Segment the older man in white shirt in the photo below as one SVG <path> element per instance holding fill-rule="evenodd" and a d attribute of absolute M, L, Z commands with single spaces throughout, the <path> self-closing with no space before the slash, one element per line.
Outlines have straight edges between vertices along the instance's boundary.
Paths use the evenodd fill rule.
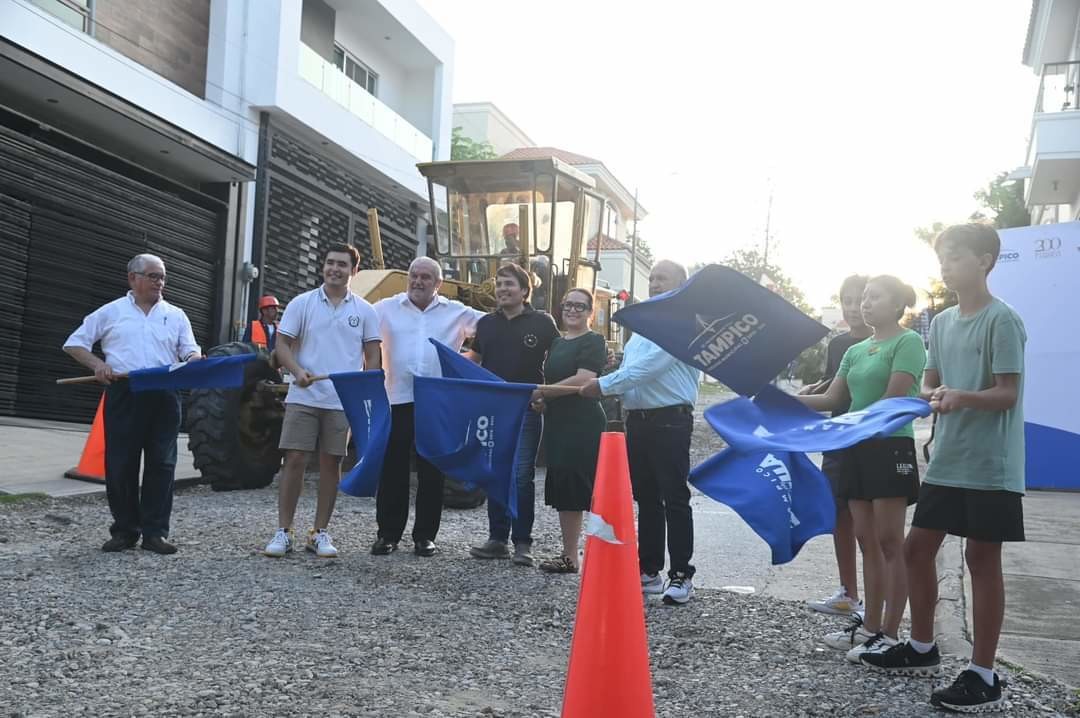
<path fill-rule="evenodd" d="M 169 535 L 178 434 L 182 417 L 178 393 L 164 390 L 134 393 L 117 374 L 202 358 L 186 313 L 162 298 L 167 277 L 163 260 L 151 254 L 139 254 L 127 264 L 130 292 L 92 312 L 64 344 L 63 350 L 94 373 L 100 383 L 105 384 L 106 484 L 108 502 L 114 521 L 110 530 L 112 537 L 101 547 L 104 552 L 115 552 L 134 547 L 142 536 L 142 548 L 160 554 L 175 554 L 176 548 L 164 540 Z M 91 353 L 96 342 L 101 344 L 104 360 Z M 141 493 L 139 475 L 141 456 L 144 460 Z"/>
<path fill-rule="evenodd" d="M 428 256 L 414 259 L 409 268 L 408 290 L 374 304 L 379 320 L 382 339 L 383 365 L 387 375 L 387 390 L 392 409 L 392 427 L 377 496 L 378 537 L 371 550 L 372 555 L 387 555 L 395 551 L 406 527 L 409 511 L 410 459 L 415 447 L 415 427 L 413 381 L 414 376 L 441 376 L 440 365 L 430 337 L 459 351 L 467 337 L 474 335 L 476 323 L 484 313 L 439 295 L 438 290 L 442 283 L 441 266 Z M 433 556 L 436 550 L 435 541 L 441 519 L 444 478 L 440 471 L 423 458 L 417 456 L 418 485 L 413 529 L 414 553 L 419 556 Z"/>

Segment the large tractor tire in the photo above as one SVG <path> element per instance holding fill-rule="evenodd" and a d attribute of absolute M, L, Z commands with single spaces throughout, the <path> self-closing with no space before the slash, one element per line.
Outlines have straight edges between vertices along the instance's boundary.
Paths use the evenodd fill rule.
<path fill-rule="evenodd" d="M 190 394 L 188 409 L 189 450 L 193 453 L 195 467 L 214 490 L 221 491 L 262 488 L 270 484 L 281 466 L 282 454 L 278 447 L 283 416 L 282 394 L 274 391 L 274 385 L 281 382 L 278 372 L 271 366 L 269 354 L 250 343 L 234 342 L 217 346 L 206 353 L 208 357 L 230 356 L 248 353 L 258 353 L 257 360 L 245 364 L 244 386 L 239 389 L 215 389 L 193 390 Z"/>
<path fill-rule="evenodd" d="M 457 509 L 471 509 L 476 508 L 484 504 L 486 499 L 486 492 L 481 488 L 475 487 L 470 490 L 465 488 L 464 484 L 446 476 L 444 484 L 443 507 Z"/>

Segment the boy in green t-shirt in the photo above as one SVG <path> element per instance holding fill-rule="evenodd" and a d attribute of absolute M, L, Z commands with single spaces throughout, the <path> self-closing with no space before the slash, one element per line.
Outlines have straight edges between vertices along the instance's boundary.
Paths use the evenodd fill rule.
<path fill-rule="evenodd" d="M 1024 487 L 1023 357 L 1026 335 L 1022 321 L 1014 310 L 990 294 L 986 280 L 1000 252 L 1000 240 L 994 228 L 979 223 L 948 227 L 934 240 L 944 283 L 958 295 L 958 305 L 943 311 L 932 321 L 923 395 L 938 415 L 937 436 L 905 547 L 910 593 L 911 639 L 883 653 L 862 655 L 863 664 L 894 674 L 934 676 L 942 674 L 939 651 L 934 641 L 933 615 L 937 599 L 936 555 L 946 534 L 966 537 L 966 559 L 973 590 L 974 643 L 971 663 L 949 687 L 933 691 L 931 705 L 964 712 L 992 710 L 1003 707 L 1001 683 L 993 668 L 1004 612 L 1004 587 L 1001 563 L 1002 542 L 1024 540 L 1022 505 Z"/>

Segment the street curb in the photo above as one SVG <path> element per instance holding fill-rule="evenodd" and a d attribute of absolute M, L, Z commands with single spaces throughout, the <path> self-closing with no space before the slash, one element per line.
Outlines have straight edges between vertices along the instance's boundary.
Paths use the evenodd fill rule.
<path fill-rule="evenodd" d="M 947 535 L 938 553 L 936 561 L 938 577 L 938 600 L 935 608 L 934 627 L 936 639 L 942 652 L 963 657 L 970 658 L 972 649 L 968 624 L 963 549 L 963 542 L 959 537 Z"/>

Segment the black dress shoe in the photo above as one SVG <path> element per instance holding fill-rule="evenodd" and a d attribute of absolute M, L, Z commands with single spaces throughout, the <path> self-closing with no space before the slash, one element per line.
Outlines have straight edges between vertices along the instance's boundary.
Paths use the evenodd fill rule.
<path fill-rule="evenodd" d="M 138 543 L 138 536 L 121 535 L 117 535 L 112 537 L 102 545 L 101 550 L 104 552 L 117 552 L 132 548 Z"/>
<path fill-rule="evenodd" d="M 142 549 L 154 552 L 163 555 L 175 554 L 178 550 L 174 545 L 170 544 L 160 537 L 144 537 L 142 541 Z"/>
<path fill-rule="evenodd" d="M 372 555 L 388 555 L 397 550 L 398 546 L 396 542 L 391 542 L 381 537 L 372 545 L 371 552 Z"/>
<path fill-rule="evenodd" d="M 414 551 L 415 555 L 423 557 L 432 557 L 436 552 L 436 546 L 434 542 L 430 540 L 419 540 L 414 542 Z"/>

